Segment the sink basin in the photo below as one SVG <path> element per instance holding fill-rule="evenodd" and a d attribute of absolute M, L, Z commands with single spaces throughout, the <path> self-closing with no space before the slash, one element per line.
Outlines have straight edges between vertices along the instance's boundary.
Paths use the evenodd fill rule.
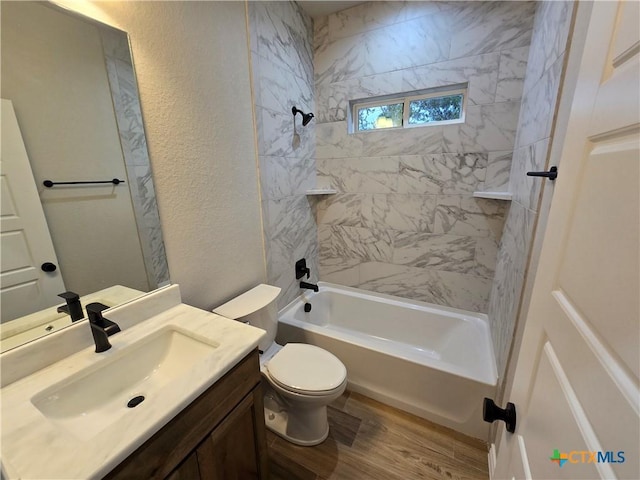
<path fill-rule="evenodd" d="M 88 440 L 125 415 L 135 415 L 135 410 L 147 407 L 157 399 L 153 396 L 172 381 L 188 374 L 196 364 L 207 360 L 219 345 L 209 340 L 197 338 L 190 333 L 172 326 L 159 330 L 121 350 L 108 352 L 109 358 L 88 367 L 34 395 L 30 402 L 49 420 L 82 440 Z"/>

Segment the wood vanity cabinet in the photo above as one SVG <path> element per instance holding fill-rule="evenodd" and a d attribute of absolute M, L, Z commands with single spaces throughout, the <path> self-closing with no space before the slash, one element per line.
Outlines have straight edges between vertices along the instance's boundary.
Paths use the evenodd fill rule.
<path fill-rule="evenodd" d="M 110 473 L 105 479 L 158 479 L 181 480 L 210 479 L 223 480 L 268 479 L 268 463 L 262 394 L 261 390 L 258 352 L 254 351 L 245 358 Z"/>

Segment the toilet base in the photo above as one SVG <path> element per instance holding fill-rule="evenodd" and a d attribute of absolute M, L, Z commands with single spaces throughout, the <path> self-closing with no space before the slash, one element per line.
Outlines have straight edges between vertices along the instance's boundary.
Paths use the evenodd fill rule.
<path fill-rule="evenodd" d="M 325 441 L 329 433 L 329 426 L 327 416 L 327 405 L 338 397 L 344 392 L 347 383 L 346 378 L 339 387 L 325 395 L 318 396 L 301 394 L 285 389 L 270 379 L 266 365 L 283 347 L 274 343 L 268 350 L 261 354 L 262 387 L 264 394 L 264 415 L 266 427 L 282 438 L 294 444 L 302 446 L 312 446 L 317 445 Z"/>
<path fill-rule="evenodd" d="M 287 434 L 288 416 L 287 411 L 280 412 L 274 411 L 266 407 L 264 408 L 265 420 L 265 424 L 267 428 L 282 438 L 294 444 L 302 446 L 314 446 L 320 444 L 325 441 L 329 433 L 329 428 L 328 423 L 323 434 L 319 438 L 310 440 L 306 439 L 296 438 Z"/>
<path fill-rule="evenodd" d="M 290 405 L 284 404 L 281 397 L 268 387 L 264 396 L 264 415 L 266 427 L 284 439 L 297 445 L 306 446 L 313 446 L 322 443 L 328 437 L 329 429 L 327 418 L 326 406 L 315 406 L 311 408 L 300 408 L 292 409 Z"/>

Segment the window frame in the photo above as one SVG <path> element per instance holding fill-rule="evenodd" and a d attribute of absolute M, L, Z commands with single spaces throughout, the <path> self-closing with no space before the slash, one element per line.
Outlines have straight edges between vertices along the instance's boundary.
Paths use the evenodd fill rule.
<path fill-rule="evenodd" d="M 377 131 L 385 131 L 411 128 L 415 128 L 456 124 L 465 122 L 468 97 L 468 84 L 453 85 L 392 95 L 378 96 L 379 97 L 351 101 L 349 129 L 349 133 L 367 133 Z M 431 98 L 454 96 L 456 95 L 462 95 L 462 101 L 460 117 L 456 119 L 421 123 L 419 124 L 409 124 L 410 101 L 423 100 Z M 358 113 L 360 109 L 392 105 L 394 104 L 402 104 L 403 108 L 402 125 L 398 126 L 375 129 L 360 130 Z"/>

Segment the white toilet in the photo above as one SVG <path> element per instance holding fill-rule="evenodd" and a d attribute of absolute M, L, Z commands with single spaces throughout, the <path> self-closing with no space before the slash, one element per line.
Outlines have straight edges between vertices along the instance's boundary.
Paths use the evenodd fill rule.
<path fill-rule="evenodd" d="M 344 392 L 347 382 L 346 368 L 338 358 L 324 349 L 308 344 L 292 343 L 282 346 L 275 343 L 277 328 L 277 310 L 275 301 L 281 290 L 277 287 L 261 284 L 213 310 L 218 315 L 245 322 L 267 331 L 267 337 L 259 344 L 261 371 L 263 376 L 265 416 L 266 427 L 292 443 L 305 446 L 317 445 L 326 439 L 329 431 L 326 406 Z"/>

